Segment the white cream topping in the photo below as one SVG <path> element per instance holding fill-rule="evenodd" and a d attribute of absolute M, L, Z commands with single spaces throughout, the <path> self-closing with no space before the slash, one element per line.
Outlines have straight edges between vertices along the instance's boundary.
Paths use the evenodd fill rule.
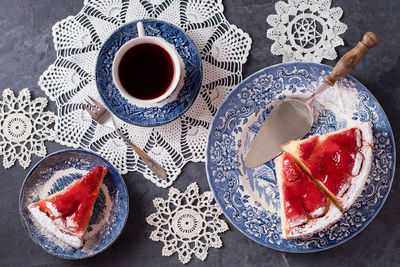
<path fill-rule="evenodd" d="M 337 208 L 332 204 L 330 204 L 328 211 L 323 217 L 318 218 L 309 220 L 306 224 L 291 229 L 286 235 L 288 239 L 299 238 L 305 238 L 312 235 L 317 232 L 321 231 L 336 222 L 341 218 L 343 217 L 343 215 L 339 209 Z"/>
<path fill-rule="evenodd" d="M 60 215 L 60 213 L 59 213 L 57 208 L 53 205 L 54 204 L 48 201 L 46 201 L 46 203 L 45 203 L 47 208 L 51 211 L 54 217 L 59 217 Z"/>
<path fill-rule="evenodd" d="M 351 206 L 360 194 L 365 185 L 367 181 L 370 170 L 372 164 L 373 146 L 373 139 L 372 126 L 370 122 L 362 123 L 358 122 L 353 126 L 358 127 L 357 136 L 360 143 L 359 151 L 355 158 L 355 163 L 352 172 L 354 176 L 351 180 L 351 184 L 346 188 L 346 192 L 341 196 L 342 200 L 342 207 L 346 210 Z"/>
<path fill-rule="evenodd" d="M 310 216 L 313 218 L 316 218 L 322 215 L 323 214 L 325 210 L 325 206 L 321 206 L 321 207 L 317 209 L 311 213 L 310 212 Z"/>
<path fill-rule="evenodd" d="M 76 214 L 75 213 L 71 216 L 68 216 L 66 219 L 66 224 L 68 228 L 74 227 L 78 227 L 78 226 L 75 221 L 74 219 Z"/>
<path fill-rule="evenodd" d="M 38 223 L 42 228 L 50 233 L 67 244 L 73 247 L 78 248 L 82 246 L 82 242 L 79 238 L 70 235 L 61 231 L 60 228 L 63 224 L 61 219 L 58 219 L 54 221 L 43 212 L 42 212 L 38 206 L 34 207 L 36 206 L 29 205 L 28 208 L 32 215 Z"/>
<path fill-rule="evenodd" d="M 360 129 L 358 129 L 354 132 L 356 132 L 356 135 L 357 147 L 361 147 L 362 143 L 362 138 L 361 134 Z"/>
<path fill-rule="evenodd" d="M 347 192 L 351 185 L 351 182 L 348 181 L 346 182 L 345 183 L 341 185 L 340 189 L 336 196 L 340 198 L 341 197 Z M 354 178 L 349 178 L 352 179 Z"/>
<path fill-rule="evenodd" d="M 359 174 L 362 164 L 363 160 L 363 156 L 359 151 L 355 156 L 354 161 L 354 165 L 351 173 L 353 177 L 354 176 L 355 176 Z"/>
<path fill-rule="evenodd" d="M 307 221 L 307 217 L 305 216 L 298 216 L 298 217 L 287 219 L 288 223 L 290 228 L 302 225 L 306 223 Z"/>

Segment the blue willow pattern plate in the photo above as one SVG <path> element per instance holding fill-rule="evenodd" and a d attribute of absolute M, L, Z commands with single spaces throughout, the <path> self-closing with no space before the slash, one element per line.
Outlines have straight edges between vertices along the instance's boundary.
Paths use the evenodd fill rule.
<path fill-rule="evenodd" d="M 126 186 L 124 180 L 118 172 L 109 162 L 97 155 L 91 152 L 80 150 L 72 149 L 56 152 L 48 156 L 37 163 L 28 174 L 21 189 L 19 206 L 22 222 L 28 234 L 32 240 L 48 253 L 62 258 L 71 259 L 80 259 L 93 256 L 103 251 L 107 248 L 117 239 L 125 225 L 128 215 L 129 198 Z M 31 215 L 27 208 L 28 205 L 61 190 L 70 184 L 73 180 L 78 179 L 96 166 L 106 167 L 109 171 L 104 178 L 100 190 L 99 195 L 95 203 L 92 216 L 90 220 L 88 228 L 84 238 L 84 243 L 83 247 L 76 249 L 62 243 L 46 232 L 38 225 Z"/>
<path fill-rule="evenodd" d="M 329 88 L 317 98 L 314 108 L 316 112 L 312 129 L 308 135 L 328 133 L 345 127 L 353 121 L 372 121 L 374 146 L 372 167 L 364 189 L 351 208 L 345 212 L 342 219 L 327 229 L 303 239 L 286 240 L 281 238 L 281 222 L 279 214 L 279 192 L 276 181 L 273 161 L 270 161 L 255 169 L 246 169 L 244 162 L 244 157 L 261 125 L 279 100 L 291 95 L 302 96 L 310 95 L 322 80 L 332 69 L 328 66 L 312 63 L 289 63 L 276 65 L 263 69 L 247 78 L 233 90 L 221 106 L 215 116 L 209 136 L 206 160 L 206 164 L 208 180 L 214 196 L 227 218 L 245 235 L 261 244 L 277 250 L 289 252 L 313 252 L 328 249 L 349 240 L 362 230 L 377 214 L 389 193 L 394 174 L 395 158 L 395 149 L 392 131 L 386 116 L 380 105 L 367 89 L 351 76 L 347 76 L 339 81 L 335 88 Z"/>
<path fill-rule="evenodd" d="M 172 99 L 168 98 L 162 102 L 160 106 L 144 107 L 140 107 L 132 104 L 125 98 L 120 93 L 115 86 L 112 79 L 112 64 L 116 53 L 120 47 L 130 40 L 138 36 L 136 25 L 137 21 L 132 22 L 124 25 L 115 31 L 104 43 L 99 53 L 97 61 L 95 73 L 97 88 L 102 99 L 107 108 L 116 116 L 125 122 L 140 126 L 150 127 L 165 124 L 174 120 L 181 116 L 184 112 L 188 110 L 195 100 L 199 92 L 202 80 L 202 68 L 200 56 L 193 42 L 178 28 L 168 23 L 162 21 L 151 19 L 142 20 L 146 36 L 155 36 L 163 38 L 174 46 L 183 61 L 185 72 L 183 84 L 180 89 L 178 85 L 179 92 L 176 97 Z"/>

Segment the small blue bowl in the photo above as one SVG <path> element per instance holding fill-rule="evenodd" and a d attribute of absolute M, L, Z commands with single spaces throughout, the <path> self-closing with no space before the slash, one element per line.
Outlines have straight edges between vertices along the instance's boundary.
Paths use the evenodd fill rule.
<path fill-rule="evenodd" d="M 124 180 L 115 168 L 107 161 L 101 157 L 91 152 L 75 149 L 59 151 L 49 155 L 37 163 L 27 175 L 20 192 L 19 208 L 21 219 L 25 229 L 32 240 L 47 252 L 55 256 L 67 259 L 81 259 L 93 256 L 103 251 L 107 248 L 117 239 L 125 225 L 128 216 L 129 198 L 127 189 Z M 93 213 L 84 240 L 84 245 L 80 248 L 76 249 L 64 244 L 51 235 L 47 233 L 35 222 L 27 208 L 28 205 L 61 190 L 70 184 L 73 180 L 78 179 L 96 166 L 106 167 L 109 171 L 104 178 L 101 186 L 99 195 L 94 206 Z"/>

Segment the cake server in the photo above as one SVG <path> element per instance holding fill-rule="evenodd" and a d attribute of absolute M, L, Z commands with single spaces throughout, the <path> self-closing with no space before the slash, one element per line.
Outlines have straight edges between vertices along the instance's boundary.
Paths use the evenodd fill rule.
<path fill-rule="evenodd" d="M 306 98 L 290 97 L 285 99 L 276 106 L 269 115 L 257 134 L 252 143 L 250 149 L 245 157 L 245 165 L 249 168 L 255 168 L 277 156 L 281 151 L 281 146 L 291 140 L 300 139 L 310 130 L 313 123 L 313 104 L 317 95 L 329 87 L 334 85 L 339 79 L 353 70 L 360 60 L 369 50 L 378 44 L 378 38 L 373 32 L 367 32 L 364 36 L 362 41 L 358 43 L 355 47 L 344 55 L 338 62 L 330 74 L 324 78 L 318 89 L 310 96 Z"/>

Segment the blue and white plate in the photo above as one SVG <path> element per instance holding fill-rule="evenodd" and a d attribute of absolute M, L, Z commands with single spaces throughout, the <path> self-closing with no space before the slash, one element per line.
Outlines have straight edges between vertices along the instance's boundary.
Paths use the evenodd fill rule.
<path fill-rule="evenodd" d="M 80 259 L 93 256 L 103 251 L 107 248 L 117 239 L 125 225 L 128 215 L 129 198 L 126 186 L 124 180 L 118 172 L 109 162 L 97 155 L 91 152 L 73 149 L 56 152 L 48 156 L 37 163 L 28 174 L 21 189 L 19 206 L 22 222 L 28 234 L 32 240 L 48 253 L 62 258 L 71 259 Z M 100 192 L 94 206 L 93 214 L 90 220 L 88 228 L 84 238 L 84 246 L 78 249 L 74 248 L 62 243 L 54 237 L 42 229 L 33 218 L 27 208 L 28 205 L 61 190 L 70 184 L 73 180 L 78 179 L 97 166 L 107 167 L 108 171 L 100 188 Z"/>
<path fill-rule="evenodd" d="M 120 47 L 133 38 L 138 36 L 136 25 L 138 20 L 124 25 L 115 31 L 104 43 L 99 53 L 95 72 L 97 88 L 104 103 L 109 110 L 116 116 L 125 122 L 140 126 L 150 127 L 165 124 L 178 118 L 188 110 L 195 100 L 198 94 L 202 80 L 202 68 L 200 56 L 194 44 L 185 34 L 182 30 L 168 23 L 162 21 L 151 19 L 142 20 L 146 36 L 155 36 L 163 38 L 174 46 L 183 61 L 184 69 L 183 77 L 176 90 L 178 93 L 171 96 L 155 106 L 149 107 L 143 107 L 132 104 L 125 98 L 120 93 L 113 82 L 112 75 L 112 64 L 116 53 Z"/>
<path fill-rule="evenodd" d="M 342 78 L 334 88 L 329 88 L 318 97 L 314 107 L 316 111 L 313 127 L 308 135 L 328 133 L 345 127 L 355 121 L 372 121 L 374 141 L 373 163 L 364 189 L 354 204 L 344 215 L 342 219 L 327 229 L 304 239 L 286 240 L 281 238 L 281 222 L 279 214 L 279 193 L 274 170 L 274 162 L 270 161 L 255 169 L 245 168 L 244 158 L 257 132 L 268 115 L 279 100 L 289 96 L 308 96 L 314 91 L 321 81 L 332 69 L 328 66 L 312 63 L 290 63 L 275 65 L 264 69 L 250 76 L 235 88 L 223 103 L 216 114 L 210 131 L 206 159 L 206 164 L 208 180 L 214 196 L 227 218 L 242 232 L 250 238 L 273 249 L 289 252 L 313 252 L 328 249 L 349 240 L 367 226 L 377 214 L 382 206 L 390 190 L 393 178 L 395 165 L 395 148 L 391 128 L 384 112 L 377 101 L 366 88 L 350 75 Z"/>

